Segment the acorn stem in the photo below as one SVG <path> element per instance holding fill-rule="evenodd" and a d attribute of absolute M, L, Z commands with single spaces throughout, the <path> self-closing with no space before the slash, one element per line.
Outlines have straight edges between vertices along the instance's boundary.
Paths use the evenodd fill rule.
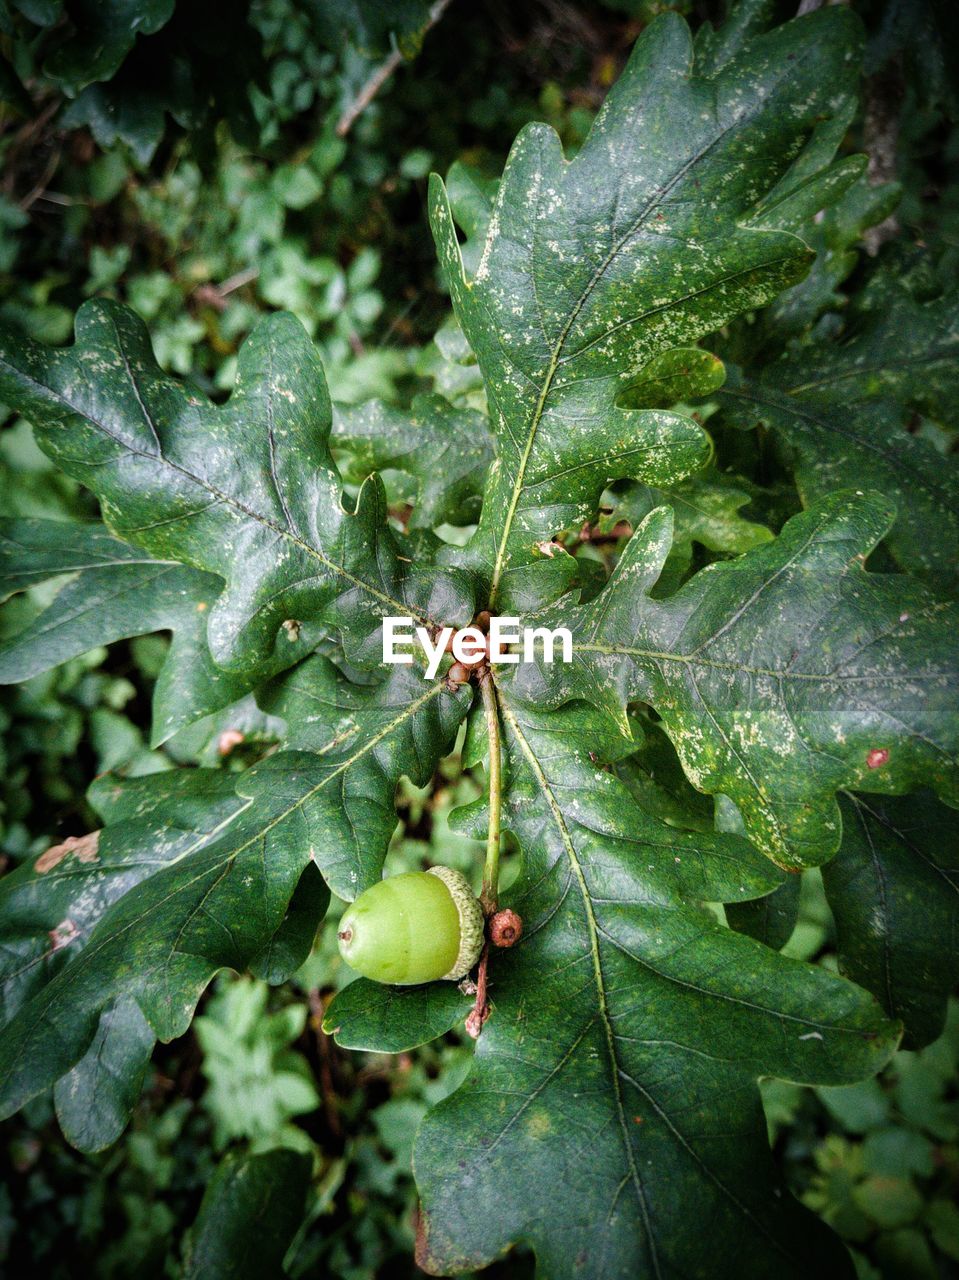
<path fill-rule="evenodd" d="M 480 899 L 486 916 L 491 915 L 497 909 L 500 850 L 500 834 L 502 793 L 501 752 L 498 707 L 494 684 L 488 668 L 479 681 L 483 700 L 489 747 L 489 817 L 486 854 Z"/>

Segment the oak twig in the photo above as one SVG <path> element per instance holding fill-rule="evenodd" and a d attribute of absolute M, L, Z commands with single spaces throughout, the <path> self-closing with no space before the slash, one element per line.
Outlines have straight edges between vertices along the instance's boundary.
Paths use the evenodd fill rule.
<path fill-rule="evenodd" d="M 346 107 L 336 125 L 335 132 L 338 137 L 343 138 L 349 133 L 358 118 L 373 100 L 390 77 L 405 60 L 399 49 L 394 49 L 373 73 L 363 86 L 356 98 Z M 436 0 L 430 9 L 425 27 L 423 29 L 423 37 L 438 21 L 452 0 Z"/>
<path fill-rule="evenodd" d="M 465 1026 L 466 1031 L 473 1039 L 477 1039 L 481 1033 L 483 1025 L 490 1015 L 490 1010 L 487 995 L 487 976 L 489 944 L 485 943 L 477 968 L 476 995 L 474 1005 L 466 1019 Z"/>

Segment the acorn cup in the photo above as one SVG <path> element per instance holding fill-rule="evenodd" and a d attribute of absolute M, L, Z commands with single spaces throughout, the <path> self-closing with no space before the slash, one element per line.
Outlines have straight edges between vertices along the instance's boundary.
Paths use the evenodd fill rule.
<path fill-rule="evenodd" d="M 382 880 L 360 894 L 342 917 L 338 933 L 339 950 L 345 961 L 360 974 L 374 981 L 396 985 L 413 985 L 439 980 L 456 981 L 464 977 L 479 959 L 484 940 L 484 918 L 482 907 L 461 872 L 438 865 L 425 872 L 406 873 Z"/>

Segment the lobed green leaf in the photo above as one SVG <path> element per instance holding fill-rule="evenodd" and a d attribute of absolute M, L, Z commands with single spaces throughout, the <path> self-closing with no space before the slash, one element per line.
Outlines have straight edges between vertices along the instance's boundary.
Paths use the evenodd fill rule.
<path fill-rule="evenodd" d="M 602 486 L 625 475 L 658 486 L 668 485 L 704 464 L 708 445 L 695 423 L 672 412 L 618 409 L 619 396 L 649 364 L 768 300 L 806 273 L 811 254 L 792 233 L 766 228 L 764 201 L 789 172 L 809 133 L 849 103 L 858 32 L 852 15 L 833 9 L 752 40 L 718 69 L 696 67 L 688 27 L 674 15 L 664 15 L 647 27 L 575 159 L 566 162 L 557 135 L 541 125 L 528 126 L 516 140 L 498 190 L 479 264 L 467 278 L 448 201 L 439 178 L 431 186 L 431 221 L 459 321 L 483 372 L 498 455 L 491 471 L 471 559 L 490 582 L 490 598 L 505 613 L 526 593 L 527 567 L 554 534 L 592 518 Z M 559 563 L 549 576 L 568 583 L 568 566 Z"/>
<path fill-rule="evenodd" d="M 837 852 L 842 837 L 836 792 L 844 788 L 898 794 L 928 783 L 948 801 L 957 801 L 959 711 L 955 605 L 938 601 L 910 578 L 866 573 L 863 561 L 892 524 L 892 509 L 880 495 L 841 491 L 789 521 L 777 539 L 735 560 L 709 565 L 667 600 L 649 596 L 668 552 L 673 518 L 666 508 L 654 512 L 632 538 L 605 590 L 592 602 L 571 610 L 547 610 L 526 625 L 570 626 L 575 663 L 518 667 L 522 697 L 554 705 L 582 697 L 622 719 L 627 701 L 646 701 L 657 710 L 691 781 L 701 791 L 726 794 L 739 806 L 749 838 L 785 868 L 820 864 Z"/>
<path fill-rule="evenodd" d="M 315 347 L 293 316 L 278 314 L 265 318 L 240 350 L 235 391 L 225 406 L 214 406 L 158 370 L 143 326 L 133 313 L 111 302 L 87 302 L 77 314 L 75 347 L 55 352 L 15 334 L 0 335 L 0 397 L 33 420 L 40 447 L 99 496 L 107 524 L 118 536 L 162 559 L 176 560 L 219 575 L 227 585 L 209 614 L 208 637 L 214 660 L 230 669 L 262 672 L 288 645 L 285 633 L 305 621 L 327 623 L 349 634 L 353 654 L 373 663 L 379 659 L 378 633 L 384 614 L 412 615 L 424 623 L 467 622 L 472 613 L 472 584 L 460 571 L 435 569 L 403 559 L 387 526 L 383 488 L 375 479 L 365 485 L 352 514 L 343 507 L 340 482 L 328 445 L 332 409 Z"/>
<path fill-rule="evenodd" d="M 520 945 L 491 957 L 492 1016 L 483 1031 L 468 1081 L 429 1114 L 417 1138 L 413 1162 L 423 1202 L 418 1261 L 433 1274 L 483 1267 L 518 1239 L 532 1244 L 543 1275 L 709 1275 L 717 1256 L 734 1257 L 743 1276 L 804 1275 L 813 1264 L 846 1275 L 844 1250 L 786 1195 L 771 1164 L 755 1076 L 770 1073 L 796 1080 L 842 1083 L 878 1067 L 895 1048 L 899 1030 L 869 997 L 847 982 L 778 954 L 723 927 L 692 898 L 748 898 L 771 883 L 744 840 L 668 828 L 641 812 L 621 785 L 553 729 L 552 715 L 513 702 L 507 690 L 500 699 L 508 773 L 507 824 L 525 849 L 522 873 L 506 901 L 525 921 Z M 695 1205 L 709 1232 L 675 1230 L 676 1205 Z"/>

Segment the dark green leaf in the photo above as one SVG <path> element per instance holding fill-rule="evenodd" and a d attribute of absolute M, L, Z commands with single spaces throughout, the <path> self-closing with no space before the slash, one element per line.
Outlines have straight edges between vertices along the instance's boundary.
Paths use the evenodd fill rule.
<path fill-rule="evenodd" d="M 865 573 L 862 562 L 892 523 L 890 507 L 880 496 L 845 492 L 790 520 L 776 540 L 731 562 L 710 565 L 666 601 L 649 597 L 670 546 L 672 513 L 660 508 L 633 536 L 609 584 L 596 600 L 577 609 L 549 610 L 534 620 L 537 625 L 570 626 L 575 665 L 519 666 L 524 697 L 556 704 L 582 697 L 621 718 L 628 700 L 646 701 L 656 708 L 690 779 L 702 791 L 727 794 L 741 810 L 747 834 L 773 859 L 791 868 L 822 863 L 840 847 L 841 824 L 835 793 L 842 788 L 899 793 L 924 784 L 933 784 L 947 800 L 957 798 L 959 711 L 955 605 L 939 603 L 909 578 Z"/>
<path fill-rule="evenodd" d="M 620 408 L 638 410 L 672 404 L 682 399 L 705 397 L 722 386 L 725 376 L 723 363 L 709 352 L 694 348 L 674 348 L 652 359 L 632 381 L 620 392 L 617 401 Z"/>
<path fill-rule="evenodd" d="M 472 1071 L 462 1088 L 429 1114 L 417 1139 L 414 1161 L 423 1207 L 419 1261 L 437 1275 L 484 1266 L 517 1239 L 532 1243 L 543 1275 L 709 1275 L 717 1257 L 737 1257 L 737 1274 L 756 1277 L 806 1275 L 814 1265 L 844 1276 L 844 1253 L 785 1193 L 771 1164 L 755 1078 L 759 1073 L 836 1083 L 857 1079 L 888 1057 L 899 1035 L 872 999 L 841 979 L 792 960 L 718 925 L 712 916 L 684 897 L 741 898 L 757 892 L 762 873 L 752 854 L 730 857 L 736 838 L 676 831 L 645 817 L 615 780 L 553 730 L 551 714 L 515 704 L 500 690 L 510 789 L 505 819 L 525 850 L 522 875 L 507 901 L 525 920 L 521 944 L 491 959 L 492 1014 L 479 1041 Z M 676 1204 L 693 1205 L 709 1232 L 675 1230 Z M 583 711 L 583 739 L 588 739 L 589 715 Z"/>
<path fill-rule="evenodd" d="M 801 883 L 799 875 L 794 875 L 770 894 L 758 900 L 727 905 L 726 912 L 728 922 L 733 929 L 756 939 L 774 950 L 781 950 L 788 941 L 796 925 Z"/>
<path fill-rule="evenodd" d="M 856 477 L 860 484 L 877 489 L 896 504 L 898 516 L 885 541 L 901 567 L 928 577 L 933 585 L 954 592 L 959 578 L 959 466 L 930 443 L 906 430 L 914 407 L 931 407 L 952 418 L 959 385 L 955 378 L 959 352 L 959 310 L 954 303 L 912 304 L 901 290 L 901 306 L 850 344 L 802 349 L 802 359 L 772 365 L 755 383 L 733 374 L 720 397 L 733 422 L 741 426 L 767 425 L 785 441 L 796 457 L 796 480 L 804 500 L 815 501 Z"/>
<path fill-rule="evenodd" d="M 473 696 L 470 687 L 425 682 L 415 670 L 400 665 L 386 684 L 366 687 L 349 684 L 326 659 L 318 656 L 308 660 L 260 698 L 265 709 L 292 720 L 287 743 L 311 749 L 286 752 L 270 758 L 242 778 L 237 787 L 242 795 L 261 797 L 267 789 L 271 804 L 288 788 L 290 805 L 301 811 L 302 839 L 332 890 L 348 900 L 380 878 L 384 854 L 395 827 L 394 790 L 403 774 L 422 786 L 430 780 L 438 760 L 450 747 Z M 295 710 L 305 706 L 309 715 L 301 717 Z"/>
<path fill-rule="evenodd" d="M 478 519 L 483 484 L 493 456 L 492 444 L 485 418 L 474 410 L 455 408 L 440 395 L 415 397 L 411 411 L 401 411 L 378 400 L 336 410 L 331 441 L 333 448 L 346 450 L 350 463 L 344 474 L 347 480 L 361 481 L 374 472 L 393 468 L 413 476 L 416 481 L 411 528 L 431 529 L 441 523 L 470 524 Z"/>
<path fill-rule="evenodd" d="M 107 777 L 94 784 L 93 802 L 112 824 L 100 833 L 66 839 L 0 879 L 0 919 L 5 942 L 0 967 L 4 1024 L 81 951 L 109 908 L 140 883 L 176 861 L 236 814 L 243 804 L 235 793 L 235 779 L 213 770 L 154 774 L 124 782 Z"/>
<path fill-rule="evenodd" d="M 254 684 L 249 676 L 224 671 L 214 663 L 207 644 L 207 620 L 223 585 L 217 577 L 167 561 L 156 560 L 108 535 L 102 526 L 39 520 L 0 521 L 0 591 L 20 590 L 53 574 L 75 573 L 50 606 L 25 628 L 0 645 L 0 683 L 20 682 L 99 645 L 161 629 L 173 632 L 171 648 L 159 674 L 154 692 L 152 746 L 160 745 L 181 728 L 241 698 Z M 318 628 L 306 626 L 285 630 L 263 675 L 289 666 L 309 651 L 319 637 Z"/>
<path fill-rule="evenodd" d="M 319 30 L 334 46 L 351 45 L 369 56 L 383 55 L 396 42 L 406 57 L 413 57 L 418 51 L 424 35 L 430 24 L 431 0 L 307 0 L 307 7 L 312 13 Z"/>
<path fill-rule="evenodd" d="M 186 1031 L 201 993 L 217 971 L 223 967 L 284 977 L 305 958 L 305 946 L 327 901 L 327 894 L 301 882 L 311 860 L 341 896 L 351 897 L 377 879 L 395 826 L 394 792 L 402 774 L 421 786 L 429 780 L 468 706 L 471 694 L 461 686 L 449 691 L 444 681 L 428 685 L 408 668 L 398 667 L 394 681 L 368 691 L 366 701 L 346 714 L 337 707 L 326 744 L 313 753 L 286 752 L 270 757 L 236 781 L 241 804 L 227 802 L 223 819 L 211 828 L 212 810 L 200 810 L 201 834 L 181 831 L 161 844 L 149 825 L 162 813 L 169 824 L 172 796 L 158 809 L 155 789 L 148 795 L 146 828 L 127 818 L 130 803 L 120 788 L 107 834 L 124 864 L 146 865 L 152 874 L 96 915 L 94 932 L 79 954 L 16 1012 L 0 1043 L 0 1108 L 7 1114 L 72 1068 L 92 1043 L 103 1008 L 118 998 L 134 998 L 158 1039 L 169 1040 Z M 15 884 L 27 880 L 21 896 L 30 905 L 38 873 L 35 866 L 2 882 L 14 881 L 13 911 L 20 909 Z M 190 774 L 175 774 L 187 815 L 199 808 Z M 51 941 L 30 934 L 32 952 Z M 64 920 L 64 935 L 73 935 L 72 917 Z M 43 894 L 45 912 L 54 908 Z"/>
<path fill-rule="evenodd" d="M 175 8 L 175 0 L 72 0 L 68 12 L 69 27 L 66 37 L 45 63 L 44 73 L 58 82 L 71 97 L 85 85 L 98 81 L 109 80 L 119 68 L 138 36 L 154 34 L 170 20 Z"/>
<path fill-rule="evenodd" d="M 129 998 L 121 998 L 103 1011 L 92 1043 L 84 1056 L 71 1071 L 58 1080 L 54 1092 L 57 1117 L 64 1135 L 73 1146 L 84 1152 L 97 1152 L 114 1143 L 121 1135 L 138 1100 L 155 1042 L 153 1033 L 135 1001 Z"/>
<path fill-rule="evenodd" d="M 288 980 L 308 959 L 317 934 L 317 928 L 326 913 L 330 898 L 329 890 L 315 864 L 308 864 L 292 896 L 284 919 L 261 953 L 251 964 L 252 972 L 273 985 L 278 985 Z"/>
<path fill-rule="evenodd" d="M 761 313 L 757 324 L 744 335 L 746 348 L 753 360 L 758 352 L 766 354 L 773 342 L 777 351 L 785 341 L 802 336 L 826 310 L 843 310 L 848 300 L 839 289 L 854 270 L 860 257 L 858 248 L 867 229 L 881 222 L 893 212 L 902 192 L 896 183 L 873 185 L 863 176 L 853 183 L 831 207 L 823 209 L 816 221 L 805 225 L 800 232 L 816 253 L 816 259 L 806 279 L 784 292 Z"/>
<path fill-rule="evenodd" d="M 654 488 L 635 481 L 626 482 L 615 487 L 612 512 L 602 518 L 599 525 L 601 531 L 614 529 L 624 520 L 635 529 L 655 508 L 667 505 L 672 508 L 674 519 L 674 535 L 668 563 L 658 585 L 658 594 L 670 594 L 687 574 L 693 559 L 694 542 L 723 555 L 740 554 L 771 540 L 774 533 L 764 525 L 745 518 L 740 511 L 750 500 L 750 494 L 736 484 L 735 480 L 712 468 L 664 489 Z"/>
<path fill-rule="evenodd" d="M 280 1148 L 256 1155 L 233 1153 L 222 1160 L 205 1192 L 200 1210 L 187 1238 L 183 1274 L 185 1280 L 256 1280 L 284 1275 L 282 1262 L 304 1217 L 311 1176 L 311 1158 L 302 1153 Z"/>
<path fill-rule="evenodd" d="M 625 759 L 617 762 L 614 771 L 644 811 L 670 825 L 692 830 L 710 831 L 714 829 L 714 808 L 712 800 L 694 789 L 687 779 L 671 742 L 656 724 L 643 720 L 641 729 L 642 741 Z M 630 720 L 630 725 L 636 733 L 635 721 Z"/>
<path fill-rule="evenodd" d="M 480 264 L 483 246 L 493 212 L 499 182 L 468 163 L 458 159 L 450 167 L 445 180 L 448 198 L 456 222 L 466 237 L 466 241 L 460 248 L 465 269 L 473 275 Z M 436 336 L 437 344 L 448 358 L 466 359 L 472 355 L 468 343 L 453 319 Z M 448 331 L 451 325 L 456 331 L 455 342 Z"/>
<path fill-rule="evenodd" d="M 6 1115 L 71 1069 L 91 1046 L 104 1008 L 122 997 L 136 1001 L 156 1037 L 167 1041 L 186 1032 L 201 993 L 219 968 L 247 969 L 267 947 L 281 925 L 310 853 L 299 840 L 297 812 L 287 800 L 258 805 L 256 818 L 242 808 L 224 837 L 197 841 L 107 910 L 81 952 L 27 1003 L 6 1027 L 0 1047 L 0 1079 Z"/>
<path fill-rule="evenodd" d="M 0 57 L 0 102 L 13 107 L 15 111 L 25 116 L 29 115 L 33 109 L 32 101 L 22 84 L 20 79 L 10 62 L 4 57 Z"/>
<path fill-rule="evenodd" d="M 385 522 L 383 487 L 373 479 L 362 490 L 355 515 L 343 510 L 339 477 L 329 452 L 330 403 L 318 356 L 298 322 L 283 313 L 265 318 L 241 349 L 235 390 L 225 407 L 213 406 L 162 373 L 154 361 L 146 333 L 133 313 L 108 302 L 89 302 L 77 314 L 77 344 L 66 352 L 53 351 L 10 333 L 0 344 L 0 397 L 32 418 L 39 442 L 64 469 L 98 493 L 107 523 L 119 536 L 163 559 L 178 560 L 220 575 L 228 584 L 209 615 L 209 643 L 215 660 L 228 667 L 260 670 L 288 644 L 281 625 L 324 619 L 349 631 L 354 649 L 371 662 L 379 661 L 378 633 L 384 614 L 412 615 L 425 622 L 466 622 L 472 614 L 472 588 L 456 571 L 411 565 L 400 556 Z"/>
<path fill-rule="evenodd" d="M 947 423 L 959 426 L 959 295 L 954 291 L 928 302 L 915 301 L 907 287 L 892 284 L 884 294 L 881 307 L 866 313 L 843 342 L 800 349 L 794 356 L 773 368 L 773 376 L 800 398 L 819 406 L 892 399 Z"/>
<path fill-rule="evenodd" d="M 904 1021 L 910 1048 L 921 1047 L 935 1040 L 944 1028 L 947 1000 L 959 979 L 959 814 L 940 805 L 927 793 L 904 798 L 848 795 L 842 799 L 843 839 L 840 854 L 823 868 L 823 882 L 836 922 L 840 969 L 855 981 L 874 992 L 890 1015 Z"/>
<path fill-rule="evenodd" d="M 393 1053 L 403 1052 L 435 1039 L 448 1031 L 465 1017 L 474 1001 L 463 994 L 456 984 L 450 982 L 434 983 L 419 987 L 393 987 L 359 978 L 338 993 L 324 1015 L 323 1028 L 342 1047 Z"/>
<path fill-rule="evenodd" d="M 73 129 L 87 127 L 100 147 L 105 150 L 112 148 L 119 142 L 128 146 L 140 167 L 148 165 L 162 140 L 166 123 L 165 105 L 162 94 L 147 91 L 136 94 L 109 84 L 89 84 L 65 110 L 62 117 L 63 126 Z"/>
<path fill-rule="evenodd" d="M 763 202 L 785 176 L 810 129 L 847 105 L 857 32 L 850 14 L 830 9 L 753 40 L 712 79 L 694 72 L 689 29 L 671 14 L 649 25 L 576 158 L 566 163 L 558 137 L 544 126 L 529 126 L 515 143 L 499 189 L 479 266 L 467 280 L 444 187 L 434 179 L 431 217 L 457 316 L 483 371 L 499 455 L 490 477 L 471 558 L 491 580 L 491 599 L 508 612 L 516 596 L 510 577 L 535 560 L 554 533 L 592 518 L 603 485 L 626 475 L 660 487 L 676 481 L 706 461 L 706 441 L 693 422 L 670 412 L 618 410 L 617 397 L 650 362 L 765 301 L 804 274 L 811 256 L 795 235 L 765 229 Z M 552 576 L 560 580 L 569 567 L 559 562 Z"/>
<path fill-rule="evenodd" d="M 0 524 L 0 600 L 56 575 L 131 564 L 156 565 L 155 561 L 113 538 L 101 525 L 37 519 L 5 519 Z"/>

